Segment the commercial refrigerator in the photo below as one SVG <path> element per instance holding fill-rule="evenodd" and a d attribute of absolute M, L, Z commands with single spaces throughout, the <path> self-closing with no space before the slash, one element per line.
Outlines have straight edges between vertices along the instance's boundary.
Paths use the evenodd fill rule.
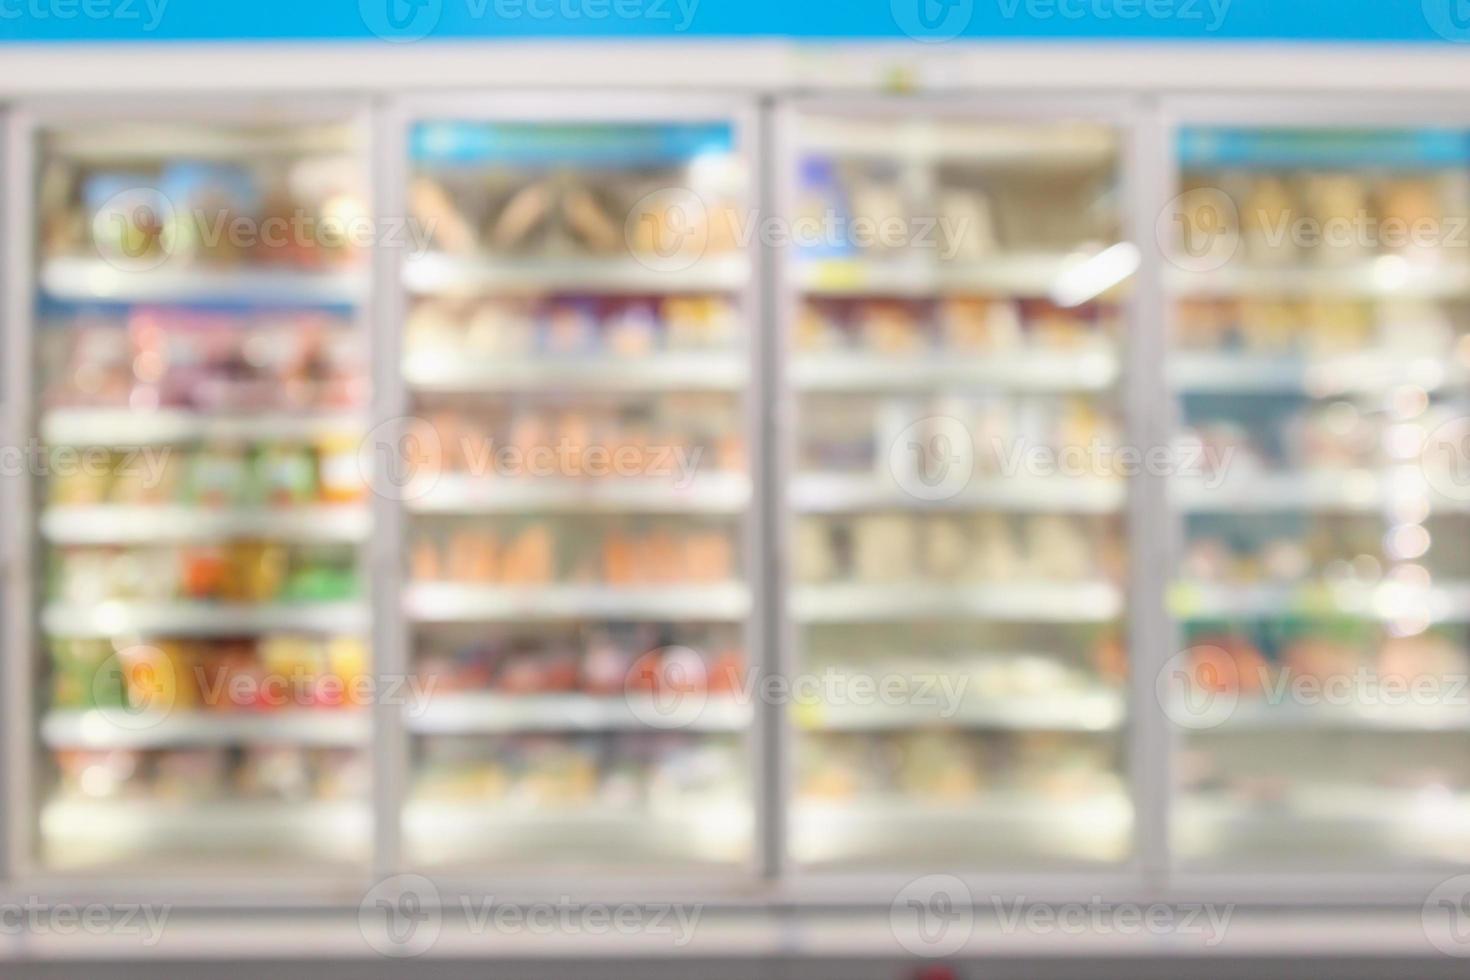
<path fill-rule="evenodd" d="M 9 840 L 12 874 L 145 877 L 174 874 L 325 872 L 366 862 L 371 852 L 368 606 L 361 558 L 372 523 L 356 456 L 369 408 L 366 315 L 371 247 L 343 234 L 366 219 L 366 118 L 350 106 L 177 99 L 169 105 L 58 102 L 28 107 L 12 119 L 10 229 L 7 358 L 8 444 L 17 455 L 9 483 L 6 660 Z"/>
<path fill-rule="evenodd" d="M 426 250 L 396 256 L 399 305 L 387 315 L 397 336 L 402 434 L 429 452 L 427 470 L 401 492 L 402 625 L 394 631 L 401 669 L 423 679 L 427 700 L 400 713 L 401 860 L 411 866 L 461 874 L 468 868 L 537 880 L 550 875 L 748 877 L 759 859 L 754 736 L 760 711 L 747 686 L 759 657 L 757 442 L 759 329 L 754 254 L 739 238 L 753 210 L 755 131 L 745 106 L 729 100 L 499 96 L 414 100 L 398 108 L 392 127 L 392 185 L 410 222 L 430 231 Z"/>
<path fill-rule="evenodd" d="M 1460 106 L 1426 101 L 1200 99 L 1167 104 L 1171 201 L 1160 212 L 1159 240 L 1168 255 L 1168 404 L 1183 457 L 1202 461 L 1170 478 L 1174 550 L 1168 601 L 1176 632 L 1158 687 L 1173 736 L 1171 848 L 1180 875 L 1254 881 L 1257 891 L 1288 879 L 1323 882 L 1349 874 L 1434 883 L 1470 859 L 1466 673 L 1470 595 L 1466 583 L 1466 386 L 1470 357 L 1470 237 L 1470 119 Z M 1367 884 L 1359 897 L 1386 893 Z"/>
<path fill-rule="evenodd" d="M 139 883 L 202 875 L 199 894 L 232 902 L 254 888 L 218 872 L 240 869 L 296 898 L 310 875 L 331 902 L 382 876 L 422 872 L 444 890 L 644 896 L 884 905 L 916 874 L 954 872 L 980 896 L 1421 901 L 1431 883 L 1470 860 L 1464 817 L 1465 529 L 1466 233 L 1469 116 L 1434 102 L 1096 99 L 1089 97 L 785 97 L 769 108 L 733 98 L 483 92 L 348 105 L 205 98 L 150 104 L 21 106 L 8 129 L 6 448 L 23 451 L 25 479 L 7 481 L 5 723 L 10 877 Z"/>
<path fill-rule="evenodd" d="M 1136 865 L 1132 741 L 1140 737 L 1130 691 L 1131 593 L 1143 583 L 1129 558 L 1140 495 L 1116 456 L 1139 422 L 1123 387 L 1137 343 L 1130 287 L 1142 261 L 1132 233 L 1130 160 L 1136 138 L 1120 105 L 1083 100 L 846 99 L 833 96 L 799 100 L 783 110 L 780 215 L 791 224 L 790 242 L 780 250 L 783 295 L 781 499 L 785 671 L 808 688 L 789 704 L 788 858 L 797 873 L 891 873 L 925 867 L 972 875 L 1103 874 Z"/>

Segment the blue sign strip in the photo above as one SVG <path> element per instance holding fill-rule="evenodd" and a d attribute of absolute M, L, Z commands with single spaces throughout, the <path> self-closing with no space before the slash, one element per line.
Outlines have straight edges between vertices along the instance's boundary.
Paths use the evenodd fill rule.
<path fill-rule="evenodd" d="M 382 39 L 393 43 L 440 39 L 553 37 L 557 38 L 666 37 L 910 38 L 936 42 L 957 39 L 1078 39 L 1251 40 L 1470 43 L 1470 0 L 929 0 L 856 0 L 834 3 L 781 0 L 314 0 L 252 0 L 248 3 L 225 0 L 0 0 L 0 42 Z"/>
<path fill-rule="evenodd" d="M 524 167 L 578 165 L 609 167 L 628 167 L 680 163 L 702 154 L 723 154 L 733 150 L 733 132 L 729 123 L 704 123 L 652 125 L 435 122 L 421 123 L 413 127 L 409 149 L 414 160 L 428 165 L 448 165 L 496 163 Z"/>
<path fill-rule="evenodd" d="M 1177 151 L 1181 165 L 1188 168 L 1229 167 L 1243 168 L 1304 167 L 1356 168 L 1361 167 L 1423 168 L 1470 165 L 1470 132 L 1462 130 L 1432 129 L 1377 130 L 1272 128 L 1186 128 L 1179 133 Z"/>

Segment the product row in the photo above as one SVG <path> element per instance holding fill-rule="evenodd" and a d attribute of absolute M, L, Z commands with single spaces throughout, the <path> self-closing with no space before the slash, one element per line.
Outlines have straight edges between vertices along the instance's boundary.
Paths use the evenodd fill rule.
<path fill-rule="evenodd" d="M 316 411 L 353 409 L 367 404 L 365 347 L 348 318 L 325 312 L 237 311 L 188 307 L 131 306 L 120 312 L 76 308 L 47 315 L 38 339 L 41 376 L 47 381 L 42 403 L 48 407 L 101 407 L 137 409 L 176 408 L 208 413 L 268 411 Z"/>
<path fill-rule="evenodd" d="M 962 698 L 993 705 L 1015 699 L 1045 700 L 1107 689 L 1118 692 L 1125 683 L 1128 669 L 1125 635 L 1115 626 L 939 620 L 893 623 L 827 623 L 805 626 L 800 632 L 801 670 L 813 675 L 862 678 L 953 679 Z"/>
<path fill-rule="evenodd" d="M 739 473 L 746 466 L 740 401 L 721 394 L 677 394 L 609 399 L 580 393 L 563 399 L 550 395 L 510 399 L 478 400 L 474 405 L 424 398 L 419 417 L 423 422 L 411 431 L 418 440 L 423 463 L 439 471 L 482 477 L 594 478 L 616 476 L 663 481 L 672 489 L 683 489 L 701 473 Z"/>
<path fill-rule="evenodd" d="M 916 803 L 938 805 L 968 802 L 988 792 L 1030 794 L 1059 801 L 1123 793 L 1117 744 L 1111 736 L 1046 732 L 1024 733 L 970 733 L 954 731 L 921 731 L 895 734 L 831 733 L 803 735 L 798 763 L 798 796 L 814 800 L 838 800 L 912 798 Z"/>
<path fill-rule="evenodd" d="M 55 709 L 121 708 L 139 711 L 255 712 L 355 708 L 365 703 L 363 679 L 368 666 L 368 647 L 361 638 L 344 636 L 326 638 L 280 634 L 254 638 L 206 641 L 158 640 L 146 644 L 85 638 L 49 640 L 52 704 Z"/>
<path fill-rule="evenodd" d="M 419 528 L 411 547 L 411 578 L 417 582 L 453 582 L 525 586 L 558 583 L 601 584 L 610 586 L 704 584 L 726 583 L 737 577 L 740 564 L 736 535 L 727 527 L 696 522 L 625 519 L 551 521 L 507 518 L 490 525 L 436 522 L 436 526 Z"/>
<path fill-rule="evenodd" d="M 1106 399 L 1081 396 L 1033 396 L 998 393 L 947 394 L 879 397 L 851 394 L 805 395 L 800 402 L 799 461 L 803 469 L 819 472 L 888 471 L 902 482 L 907 474 L 942 473 L 946 463 L 971 467 L 976 474 L 1015 476 L 1071 475 L 1104 478 L 1122 475 L 1114 448 L 1122 442 L 1121 420 Z M 1064 449 L 1078 454 L 1074 461 L 1059 458 Z"/>
<path fill-rule="evenodd" d="M 1116 307 L 1100 304 L 1064 308 L 1042 298 L 1021 300 L 978 296 L 953 296 L 934 300 L 860 299 L 805 300 L 795 323 L 794 348 L 803 353 L 853 351 L 889 355 L 909 355 L 944 352 L 994 355 L 1032 351 L 1068 352 L 1108 347 L 1123 335 L 1121 311 Z"/>
<path fill-rule="evenodd" d="M 428 233 L 434 250 L 449 254 L 551 258 L 643 256 L 653 264 L 687 252 L 692 260 L 737 252 L 743 227 L 735 162 L 721 160 L 710 166 L 728 166 L 732 172 L 724 187 L 711 183 L 700 194 L 686 188 L 677 171 L 662 167 L 635 167 L 620 171 L 584 172 L 565 170 L 549 173 L 508 168 L 443 170 L 416 176 L 408 188 L 411 214 Z"/>
<path fill-rule="evenodd" d="M 739 690 L 745 679 L 745 658 L 737 631 L 708 627 L 663 627 L 652 624 L 586 626 L 540 633 L 521 631 L 504 632 L 478 628 L 469 636 L 420 635 L 414 662 L 417 673 L 437 693 L 493 691 L 505 694 L 580 694 L 608 697 L 667 689 L 729 694 Z"/>
<path fill-rule="evenodd" d="M 259 507 L 281 508 L 360 503 L 367 493 L 359 466 L 358 441 L 350 432 L 312 444 L 264 443 L 250 447 L 237 443 L 206 443 L 189 448 L 160 446 L 121 450 L 87 450 L 94 465 L 59 468 L 47 484 L 49 503 L 58 506 L 118 505 L 125 506 L 154 506 L 175 505 L 217 509 Z"/>
<path fill-rule="evenodd" d="M 1234 350 L 1255 353 L 1312 356 L 1346 355 L 1368 350 L 1431 358 L 1470 360 L 1470 337 L 1456 324 L 1464 324 L 1464 308 L 1459 305 L 1409 297 L 1387 297 L 1373 302 L 1328 294 L 1307 298 L 1182 299 L 1177 305 L 1175 342 L 1180 349 L 1195 351 Z"/>
<path fill-rule="evenodd" d="M 1348 584 L 1374 584 L 1382 581 L 1394 561 L 1412 560 L 1420 563 L 1428 576 L 1450 579 L 1470 577 L 1470 556 L 1454 545 L 1466 532 L 1462 517 L 1438 517 L 1427 524 L 1387 527 L 1381 517 L 1331 514 L 1292 514 L 1284 515 L 1234 515 L 1226 520 L 1214 515 L 1192 516 L 1188 521 L 1186 541 L 1179 567 L 1181 576 L 1193 582 L 1245 585 L 1309 580 Z"/>
<path fill-rule="evenodd" d="M 749 766 L 740 739 L 675 733 L 640 733 L 603 736 L 514 735 L 488 738 L 426 737 L 416 745 L 417 776 L 413 797 L 426 802 L 487 804 L 506 810 L 638 810 L 663 807 L 675 812 L 685 806 L 748 807 Z"/>
<path fill-rule="evenodd" d="M 202 748 L 150 751 L 128 750 L 60 750 L 51 755 L 58 775 L 57 798 L 100 801 L 135 801 L 177 805 L 254 800 L 292 802 L 366 800 L 370 776 L 370 761 L 365 753 L 353 750 L 263 746 L 244 748 Z"/>
<path fill-rule="evenodd" d="M 1276 696 L 1298 681 L 1357 686 L 1337 690 L 1330 696 L 1376 697 L 1391 685 L 1402 687 L 1401 698 L 1420 697 L 1426 703 L 1458 699 L 1462 679 L 1470 667 L 1470 651 L 1461 633 L 1432 630 L 1408 636 L 1385 635 L 1377 628 L 1344 620 L 1312 623 L 1288 618 L 1258 623 L 1251 627 L 1236 625 L 1222 631 L 1209 628 L 1189 633 L 1188 666 L 1192 682 L 1199 692 L 1233 693 L 1253 697 Z M 1381 687 L 1378 693 L 1367 688 L 1368 683 Z"/>
<path fill-rule="evenodd" d="M 916 169 L 899 160 L 808 152 L 798 161 L 796 205 L 793 220 L 799 228 L 811 228 L 811 234 L 797 238 L 803 257 L 885 259 L 920 256 L 932 261 L 978 261 L 998 253 L 1065 250 L 1086 242 L 1119 241 L 1116 201 L 1116 176 L 1109 158 L 1059 172 L 1025 167 L 973 169 L 958 163 L 939 166 L 916 179 Z M 937 215 L 945 220 L 924 222 L 925 217 Z"/>
<path fill-rule="evenodd" d="M 1110 518 L 1047 516 L 1009 518 L 992 513 L 969 518 L 932 515 L 873 514 L 847 519 L 805 518 L 797 524 L 795 555 L 796 580 L 805 583 L 855 582 L 891 585 L 950 582 L 988 583 L 1121 581 L 1125 568 L 1120 522 Z"/>
<path fill-rule="evenodd" d="M 1219 395 L 1199 395 L 1184 402 L 1182 444 L 1199 447 L 1200 475 L 1218 480 L 1243 479 L 1264 472 L 1377 468 L 1399 461 L 1416 462 L 1420 457 L 1427 434 L 1435 427 L 1456 417 L 1454 405 L 1430 405 L 1422 390 L 1380 405 L 1353 400 L 1309 401 L 1297 395 L 1260 396 L 1248 399 Z M 1414 418 L 1412 425 L 1400 424 Z"/>
<path fill-rule="evenodd" d="M 51 156 L 41 174 L 39 207 L 43 217 L 42 250 L 48 256 L 106 256 L 125 267 L 154 267 L 166 261 L 198 266 L 284 266 L 307 269 L 344 266 L 361 257 L 367 212 L 365 187 L 343 131 L 339 136 L 340 152 L 261 157 L 250 163 L 216 159 L 134 160 L 128 169 L 116 169 L 93 160 Z"/>
<path fill-rule="evenodd" d="M 361 594 L 357 555 L 351 547 L 319 545 L 296 545 L 244 540 L 221 545 L 132 548 L 70 548 L 53 550 L 47 593 L 57 601 L 83 608 L 114 600 L 153 602 L 192 600 L 246 603 L 281 602 L 326 602 L 353 599 Z"/>
<path fill-rule="evenodd" d="M 404 346 L 408 353 L 451 352 L 458 356 L 515 357 L 519 356 L 640 358 L 663 352 L 731 351 L 736 347 L 741 323 L 734 302 L 721 296 L 683 295 L 639 298 L 595 296 L 532 299 L 509 297 L 478 299 L 454 298 L 419 299 L 406 317 Z"/>
<path fill-rule="evenodd" d="M 1458 168 L 1435 173 L 1312 170 L 1267 172 L 1194 170 L 1186 178 L 1184 217 L 1190 233 L 1215 237 L 1232 236 L 1242 247 L 1242 259 L 1255 265 L 1344 264 L 1383 254 L 1399 255 L 1414 261 L 1453 261 L 1457 255 L 1443 217 L 1470 214 L 1470 176 Z"/>

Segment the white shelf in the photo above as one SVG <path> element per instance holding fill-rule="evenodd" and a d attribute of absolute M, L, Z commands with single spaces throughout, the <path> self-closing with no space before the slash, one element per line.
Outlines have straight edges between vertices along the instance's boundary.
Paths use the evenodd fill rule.
<path fill-rule="evenodd" d="M 1348 393 L 1370 393 L 1400 385 L 1412 384 L 1428 390 L 1464 384 L 1470 376 L 1462 366 L 1448 365 L 1442 357 L 1410 357 L 1386 350 L 1367 350 L 1353 354 L 1335 355 L 1278 355 L 1242 352 L 1180 352 L 1169 356 L 1168 379 L 1175 391 L 1197 393 L 1247 394 L 1256 392 L 1277 393 L 1302 393 L 1319 398 Z"/>
<path fill-rule="evenodd" d="M 582 513 L 624 512 L 654 513 L 741 514 L 749 505 L 751 496 L 750 481 L 744 474 L 732 473 L 699 475 L 686 486 L 677 486 L 678 476 L 651 478 L 558 479 L 479 477 L 448 475 L 439 477 L 428 494 L 407 503 L 411 511 L 427 514 L 474 514 L 563 512 Z"/>
<path fill-rule="evenodd" d="M 1228 732 L 1360 731 L 1405 732 L 1470 732 L 1470 705 L 1445 703 L 1333 703 L 1307 704 L 1289 700 L 1274 702 L 1261 698 L 1242 697 L 1214 730 Z M 1396 691 L 1394 696 L 1405 697 L 1404 692 Z M 1445 687 L 1447 696 L 1452 688 Z"/>
<path fill-rule="evenodd" d="M 54 445 L 136 446 L 202 442 L 310 442 L 333 436 L 361 434 L 367 427 L 365 417 L 351 414 L 207 414 L 176 410 L 141 411 L 104 408 L 52 409 L 41 420 L 41 437 L 46 443 Z"/>
<path fill-rule="evenodd" d="M 815 392 L 928 390 L 938 387 L 968 387 L 1047 392 L 1102 391 L 1111 388 L 1120 376 L 1116 354 L 1108 348 L 1095 347 L 1078 351 L 976 352 L 955 352 L 945 355 L 889 355 L 835 351 L 800 353 L 793 359 L 790 369 L 791 382 L 798 390 Z"/>
<path fill-rule="evenodd" d="M 363 271 L 312 272 L 254 267 L 220 269 L 170 260 L 154 269 L 127 271 L 97 258 L 60 258 L 46 261 L 39 272 L 41 289 L 54 299 L 84 302 L 106 302 L 236 303 L 254 305 L 354 305 L 367 296 L 367 277 Z"/>
<path fill-rule="evenodd" d="M 403 826 L 406 848 L 416 862 L 459 869 L 486 861 L 503 873 L 507 867 L 521 868 L 533 875 L 544 874 L 547 867 L 566 867 L 569 861 L 590 869 L 624 865 L 636 874 L 646 875 L 649 867 L 738 866 L 748 858 L 754 818 L 749 804 L 692 802 L 681 806 L 612 805 L 595 801 L 582 806 L 535 806 L 523 801 L 488 799 L 481 801 L 440 800 L 411 797 L 404 806 Z"/>
<path fill-rule="evenodd" d="M 1170 588 L 1168 605 L 1175 616 L 1188 619 L 1253 618 L 1300 615 L 1344 616 L 1379 621 L 1426 617 L 1432 622 L 1470 622 L 1470 583 L 1446 583 L 1426 589 L 1394 583 L 1311 583 L 1238 586 L 1179 581 Z"/>
<path fill-rule="evenodd" d="M 160 749 L 197 746 L 286 745 L 313 747 L 352 747 L 366 745 L 369 737 L 368 709 L 326 708 L 318 710 L 253 712 L 247 711 L 179 711 L 149 716 L 118 711 L 119 718 L 104 710 L 52 711 L 41 722 L 41 740 L 52 748 L 123 749 Z"/>
<path fill-rule="evenodd" d="M 178 856 L 197 868 L 201 856 L 205 867 L 234 860 L 298 858 L 304 865 L 364 861 L 371 838 L 372 819 L 366 801 L 322 802 L 239 799 L 204 801 L 127 799 L 108 800 L 54 799 L 43 805 L 39 822 L 47 864 L 54 869 L 93 869 L 98 865 L 137 866 L 152 875 L 168 864 L 168 857 Z"/>
<path fill-rule="evenodd" d="M 803 864 L 851 867 L 855 863 L 901 861 L 906 867 L 917 861 L 942 859 L 957 860 L 984 855 L 987 862 L 1025 860 L 1045 866 L 1049 862 L 1112 862 L 1124 859 L 1130 850 L 1131 804 L 1121 792 L 1061 799 L 1017 791 L 998 791 L 944 804 L 895 795 L 830 802 L 798 799 L 792 809 L 792 848 Z"/>
<path fill-rule="evenodd" d="M 85 126 L 49 128 L 47 135 L 48 150 L 53 156 L 115 167 L 122 159 L 155 165 L 160 159 L 220 160 L 237 166 L 241 161 L 275 157 L 336 156 L 352 152 L 353 137 L 346 127 L 324 119 L 321 124 L 239 128 L 183 127 L 131 118 L 106 127 Z"/>
<path fill-rule="evenodd" d="M 1126 709 L 1122 697 L 1114 691 L 1099 690 L 1083 693 L 1061 692 L 1046 697 L 994 698 L 967 698 L 951 716 L 946 717 L 938 705 L 895 704 L 859 705 L 799 704 L 792 709 L 798 726 L 809 731 L 887 731 L 923 728 L 953 728 L 1018 731 L 1102 732 L 1116 730 L 1125 719 Z"/>
<path fill-rule="evenodd" d="M 1298 297 L 1325 296 L 1366 299 L 1399 296 L 1446 299 L 1470 296 L 1470 264 L 1431 266 L 1409 262 L 1399 265 L 1396 261 L 1385 266 L 1380 258 L 1339 266 L 1308 266 L 1267 267 L 1232 264 L 1202 273 L 1173 268 L 1164 280 L 1170 291 L 1179 295 L 1206 297 L 1224 297 L 1274 295 Z"/>
<path fill-rule="evenodd" d="M 796 136 L 804 152 L 919 162 L 953 161 L 972 165 L 1035 168 L 1056 167 L 1104 167 L 1115 161 L 1119 150 L 1115 136 L 1100 128 L 1071 128 L 1046 131 L 1033 128 L 1024 132 L 993 127 L 966 125 L 952 126 L 934 125 L 923 119 L 914 127 L 905 126 L 903 121 L 885 121 L 880 125 L 832 117 L 804 116 Z"/>
<path fill-rule="evenodd" d="M 423 351 L 406 355 L 403 370 L 408 386 L 424 391 L 465 392 L 507 392 L 538 391 L 550 388 L 619 392 L 672 391 L 739 391 L 747 384 L 749 371 L 741 357 L 727 352 L 704 352 L 659 353 L 640 358 L 621 358 L 616 356 L 561 358 L 556 356 L 491 358 L 458 352 Z"/>
<path fill-rule="evenodd" d="M 234 538 L 257 538 L 315 543 L 358 542 L 366 539 L 371 532 L 371 515 L 366 508 L 351 506 L 326 506 L 229 510 L 170 506 L 128 506 L 104 505 L 51 507 L 41 514 L 40 527 L 42 536 L 52 543 L 70 545 L 167 543 Z"/>
<path fill-rule="evenodd" d="M 1339 866 L 1349 856 L 1368 856 L 1370 863 L 1395 865 L 1399 871 L 1405 864 L 1438 866 L 1441 875 L 1470 858 L 1470 801 L 1465 795 L 1434 791 L 1419 793 L 1369 785 L 1355 786 L 1322 785 L 1304 788 L 1281 799 L 1253 803 L 1220 793 L 1182 794 L 1174 804 L 1179 835 L 1177 851 L 1182 860 L 1238 867 L 1245 859 L 1257 864 L 1268 860 L 1272 869 L 1290 868 L 1295 861 L 1316 869 Z"/>
<path fill-rule="evenodd" d="M 907 510 L 992 510 L 1026 512 L 1114 513 L 1123 507 L 1127 493 L 1125 481 L 1098 478 L 974 477 L 968 486 L 952 497 L 936 501 L 925 500 L 903 491 L 889 473 L 875 474 L 806 474 L 795 477 L 791 489 L 791 505 L 801 513 L 832 514 L 894 509 Z"/>
<path fill-rule="evenodd" d="M 1125 814 L 1129 804 L 1127 797 L 1107 795 L 1091 797 L 1053 799 L 1042 795 L 1011 790 L 983 793 L 972 798 L 948 803 L 933 803 L 896 794 L 829 803 L 824 801 L 797 801 L 795 806 L 804 819 L 822 816 L 845 824 L 899 827 L 910 821 L 916 824 L 961 825 L 968 823 L 1027 824 L 1039 821 L 1051 823 L 1081 819 L 1091 807 L 1122 808 Z"/>
<path fill-rule="evenodd" d="M 1245 822 L 1250 823 L 1289 820 L 1349 822 L 1368 825 L 1387 826 L 1399 823 L 1413 807 L 1414 793 L 1365 786 L 1319 786 L 1306 788 L 1283 799 L 1255 804 L 1215 794 L 1182 794 L 1178 804 L 1182 811 L 1180 817 L 1203 818 L 1222 823 Z M 1464 810 L 1469 802 L 1463 799 L 1449 801 L 1452 808 Z M 1460 832 L 1470 832 L 1463 824 Z"/>
<path fill-rule="evenodd" d="M 201 602 L 144 603 L 120 601 L 109 601 L 85 606 L 49 605 L 42 612 L 42 624 L 46 633 L 53 636 L 106 637 L 132 633 L 162 636 L 221 636 L 280 632 L 359 633 L 369 628 L 370 609 L 359 603 L 244 604 Z"/>
<path fill-rule="evenodd" d="M 796 621 L 806 623 L 879 622 L 942 618 L 982 619 L 1024 622 L 1090 623 L 1113 621 L 1123 610 L 1121 591 L 1109 583 L 1011 583 L 976 583 L 967 585 L 873 584 L 804 585 L 794 590 L 791 606 Z"/>
<path fill-rule="evenodd" d="M 1379 473 L 1369 470 L 1333 470 L 1278 473 L 1246 472 L 1237 469 L 1236 473 L 1215 485 L 1203 478 L 1179 476 L 1170 481 L 1169 492 L 1173 504 L 1188 513 L 1271 513 L 1300 511 L 1376 512 L 1384 506 L 1384 489 Z"/>
<path fill-rule="evenodd" d="M 690 693 L 680 697 L 675 714 L 650 695 L 639 703 L 626 695 L 596 696 L 580 694 L 508 695 L 489 693 L 436 694 L 421 710 L 410 712 L 404 720 L 409 731 L 425 735 L 481 733 L 639 731 L 650 730 L 648 718 L 658 719 L 666 715 L 679 722 L 678 730 L 708 732 L 738 732 L 748 728 L 753 716 L 751 706 L 730 695 Z"/>
<path fill-rule="evenodd" d="M 441 254 L 428 254 L 409 259 L 404 265 L 403 280 L 406 289 L 413 294 L 450 294 L 570 292 L 616 294 L 695 292 L 729 292 L 744 288 L 751 272 L 748 260 L 742 255 L 703 256 L 686 268 L 659 270 L 655 261 L 645 264 L 628 255 L 604 257 L 524 258 L 459 257 Z"/>
<path fill-rule="evenodd" d="M 941 262 L 933 252 L 917 259 L 905 257 L 891 260 L 829 259 L 798 261 L 792 274 L 799 291 L 812 296 L 892 296 L 925 297 L 937 294 L 966 293 L 1028 297 L 1047 297 L 1065 273 L 1092 257 L 1083 253 L 1012 253 L 961 262 Z"/>
<path fill-rule="evenodd" d="M 502 587 L 452 583 L 414 583 L 406 588 L 405 607 L 408 617 L 419 622 L 504 622 L 579 619 L 702 621 L 732 621 L 744 619 L 750 611 L 749 590 L 737 583 L 703 586 L 652 586 L 637 588 L 617 588 L 575 585 L 551 585 L 535 587 Z"/>

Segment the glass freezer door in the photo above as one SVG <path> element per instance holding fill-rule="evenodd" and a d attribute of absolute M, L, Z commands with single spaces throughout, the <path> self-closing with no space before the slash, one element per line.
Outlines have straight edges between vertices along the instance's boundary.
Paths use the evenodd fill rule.
<path fill-rule="evenodd" d="M 355 865 L 367 861 L 370 845 L 367 689 L 369 619 L 358 555 L 371 524 L 356 455 L 368 406 L 365 335 L 358 318 L 367 290 L 367 251 L 343 232 L 368 220 L 360 131 L 349 115 L 309 122 L 234 120 L 225 112 L 208 123 L 164 118 L 40 118 L 33 131 L 35 258 L 29 464 L 38 538 L 31 550 L 35 609 L 35 862 L 45 871 L 205 872 Z"/>
<path fill-rule="evenodd" d="M 1172 210 L 1172 334 L 1168 365 L 1180 440 L 1205 462 L 1199 473 L 1174 478 L 1170 491 L 1182 532 L 1170 601 L 1179 641 L 1162 688 L 1178 740 L 1174 843 L 1178 863 L 1191 868 L 1394 869 L 1470 862 L 1470 705 L 1464 687 L 1470 664 L 1470 594 L 1467 382 L 1470 378 L 1470 130 L 1398 128 L 1189 125 L 1177 131 L 1178 188 Z"/>
<path fill-rule="evenodd" d="M 1121 233 L 1118 131 L 1087 120 L 1003 122 L 924 112 L 922 103 L 888 113 L 822 104 L 787 119 L 790 245 L 782 254 L 794 293 L 786 346 L 795 416 L 787 466 L 790 534 L 794 757 L 791 851 L 796 864 L 813 869 L 937 866 L 978 870 L 1110 865 L 1131 854 L 1132 813 L 1125 777 L 1126 479 L 1115 463 L 1124 425 L 1118 393 L 1126 285 L 1140 258 Z"/>
<path fill-rule="evenodd" d="M 750 259 L 737 240 L 747 193 L 746 130 L 723 111 L 608 117 L 564 104 L 545 117 L 420 116 L 407 124 L 410 214 L 431 233 L 429 250 L 406 261 L 403 373 L 408 392 L 409 432 L 429 464 L 404 489 L 410 664 L 431 696 L 423 710 L 404 715 L 412 746 L 404 829 L 406 859 L 414 865 L 552 870 L 742 867 L 755 855 L 747 735 L 753 708 L 744 686 L 751 601 L 746 556 L 752 500 L 746 427 Z"/>

